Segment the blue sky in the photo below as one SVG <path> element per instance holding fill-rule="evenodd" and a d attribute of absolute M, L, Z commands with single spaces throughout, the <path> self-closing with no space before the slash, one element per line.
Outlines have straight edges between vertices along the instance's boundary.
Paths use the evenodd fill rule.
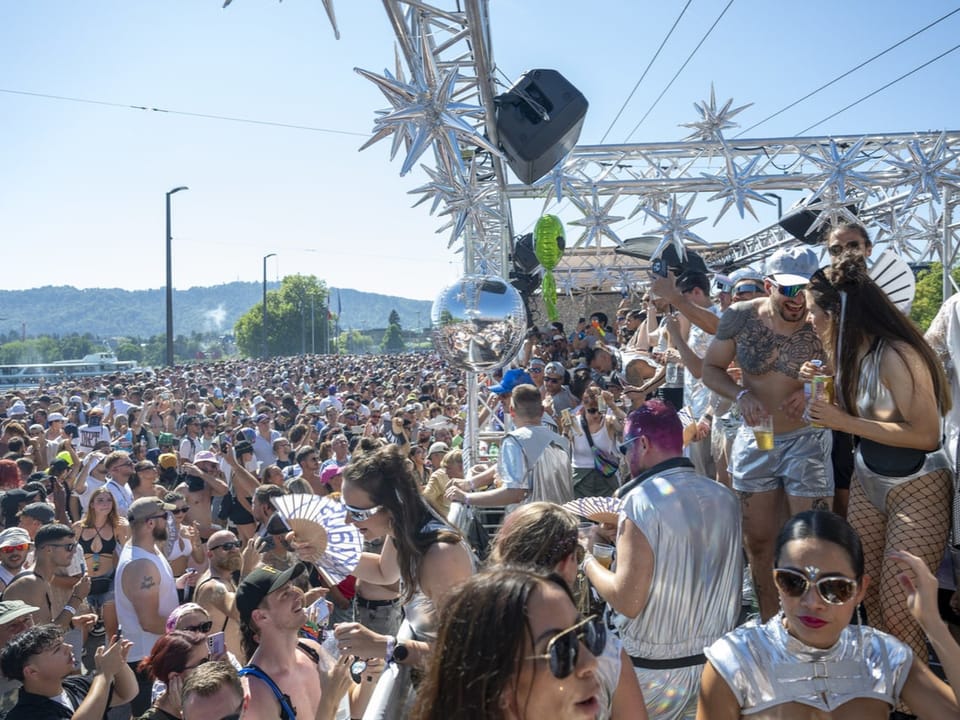
<path fill-rule="evenodd" d="M 399 178 L 400 160 L 389 162 L 389 140 L 358 153 L 385 101 L 376 87 L 352 71 L 357 66 L 376 72 L 393 66 L 393 36 L 380 1 L 334 0 L 342 40 L 335 40 L 320 0 L 236 0 L 225 10 L 220 0 L 31 0 L 0 0 L 0 240 L 6 257 L 3 286 L 7 289 L 66 284 L 81 287 L 152 288 L 164 284 L 164 192 L 182 184 L 191 189 L 174 196 L 174 285 L 179 288 L 261 278 L 263 255 L 276 252 L 268 262 L 268 279 L 298 272 L 313 273 L 334 286 L 427 299 L 461 274 L 462 258 L 447 249 L 447 235 L 435 232 L 447 220 L 433 217 L 406 192 L 425 182 L 418 172 Z M 748 126 L 955 8 L 950 2 L 937 2 L 735 0 L 707 41 L 632 138 L 633 142 L 676 140 L 688 133 L 677 124 L 695 119 L 694 103 L 707 98 L 713 81 L 719 101 L 755 104 L 736 118 Z M 684 4 L 615 0 L 493 0 L 490 7 L 495 60 L 507 85 L 530 67 L 557 68 L 583 92 L 591 103 L 580 142 L 598 143 Z M 958 126 L 959 50 L 814 130 L 816 135 L 954 129 Z M 960 34 L 960 12 L 832 87 L 750 132 L 751 137 L 788 137 L 955 45 Z M 606 141 L 622 142 L 725 6 L 727 0 L 695 0 Z M 326 132 L 265 126 L 12 94 L 9 90 L 293 124 L 339 131 Z M 529 229 L 540 203 L 515 210 L 516 232 Z M 613 227 L 624 237 L 643 233 L 643 221 Z M 763 225 L 775 219 L 775 210 L 759 207 Z"/>

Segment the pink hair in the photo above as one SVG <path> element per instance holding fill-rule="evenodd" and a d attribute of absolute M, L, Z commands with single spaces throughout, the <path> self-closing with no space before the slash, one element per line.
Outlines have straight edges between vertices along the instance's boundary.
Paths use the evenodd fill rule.
<path fill-rule="evenodd" d="M 647 438 L 648 442 L 659 450 L 673 452 L 680 456 L 683 449 L 683 428 L 675 409 L 670 404 L 658 399 L 648 401 L 629 414 L 626 421 L 624 438 L 625 442 L 642 435 Z"/>

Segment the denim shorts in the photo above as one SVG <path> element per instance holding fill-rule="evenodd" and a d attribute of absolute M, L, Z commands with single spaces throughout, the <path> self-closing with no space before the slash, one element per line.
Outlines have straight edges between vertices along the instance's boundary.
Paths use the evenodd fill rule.
<path fill-rule="evenodd" d="M 758 450 L 752 429 L 743 424 L 738 431 L 732 447 L 730 461 L 733 489 L 740 492 L 766 492 L 782 488 L 788 495 L 799 497 L 831 497 L 834 493 L 834 482 L 831 458 L 832 436 L 828 429 L 804 427 L 790 432 L 774 435 L 774 448 L 768 451 Z"/>
<path fill-rule="evenodd" d="M 91 590 L 86 599 L 87 603 L 92 609 L 97 611 L 101 610 L 105 603 L 111 603 L 115 601 L 114 578 L 114 574 L 110 573 L 109 575 L 92 578 Z"/>

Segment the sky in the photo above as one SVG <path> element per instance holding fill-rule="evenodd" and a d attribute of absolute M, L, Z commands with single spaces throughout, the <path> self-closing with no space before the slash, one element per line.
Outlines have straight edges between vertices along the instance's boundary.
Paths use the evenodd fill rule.
<path fill-rule="evenodd" d="M 320 0 L 235 0 L 224 10 L 221 0 L 31 0 L 0 0 L 0 245 L 4 252 L 3 289 L 22 289 L 50 285 L 136 289 L 163 287 L 165 280 L 165 192 L 181 185 L 190 189 L 172 196 L 174 286 L 183 289 L 239 280 L 261 281 L 265 254 L 269 281 L 294 273 L 313 274 L 333 286 L 427 300 L 462 275 L 462 256 L 447 248 L 449 233 L 436 234 L 447 219 L 430 215 L 408 192 L 427 181 L 419 170 L 400 178 L 401 157 L 389 161 L 389 139 L 359 153 L 385 100 L 376 87 L 353 71 L 356 66 L 378 73 L 394 66 L 394 37 L 380 1 L 333 0 L 342 39 L 336 40 Z M 634 142 L 675 141 L 689 133 L 678 124 L 697 119 L 693 104 L 708 98 L 712 82 L 719 102 L 755 103 L 736 118 L 746 128 L 953 10 L 951 1 L 813 0 L 801 4 L 767 0 L 734 0 L 692 59 L 630 138 Z M 726 6 L 729 0 L 692 0 L 674 32 L 614 125 L 613 120 L 686 3 L 636 0 L 492 0 L 490 8 L 493 55 L 504 90 L 526 70 L 539 67 L 560 70 L 590 102 L 580 143 L 623 142 Z M 807 133 L 815 135 L 926 131 L 959 127 L 960 51 L 955 51 Z M 749 137 L 789 137 L 957 45 L 959 12 L 789 111 L 750 131 Z M 543 203 L 530 201 L 514 205 L 514 232 L 530 231 Z M 614 226 L 621 238 L 643 234 L 645 219 L 639 217 Z M 744 234 L 776 220 L 775 211 L 759 206 L 762 224 L 747 218 Z M 303 126 L 308 130 L 179 114 L 213 115 Z M 565 223 L 580 214 L 566 207 Z"/>

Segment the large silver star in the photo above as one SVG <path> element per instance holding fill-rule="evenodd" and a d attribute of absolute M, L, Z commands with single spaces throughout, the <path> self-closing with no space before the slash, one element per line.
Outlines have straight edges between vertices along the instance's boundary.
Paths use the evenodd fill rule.
<path fill-rule="evenodd" d="M 738 127 L 738 123 L 733 122 L 732 118 L 745 109 L 750 107 L 753 103 L 735 108 L 731 108 L 733 100 L 729 98 L 724 105 L 718 110 L 713 83 L 711 84 L 709 101 L 694 103 L 694 107 L 700 115 L 700 120 L 688 123 L 681 123 L 680 127 L 687 127 L 694 131 L 683 140 L 688 141 L 718 142 L 725 146 L 723 131 L 731 128 Z"/>
<path fill-rule="evenodd" d="M 602 205 L 600 199 L 596 185 L 591 185 L 591 194 L 589 199 L 585 199 L 581 196 L 570 196 L 571 202 L 584 214 L 583 218 L 571 222 L 568 224 L 583 226 L 585 230 L 573 247 L 588 247 L 594 244 L 599 248 L 602 235 L 608 236 L 617 246 L 622 246 L 623 242 L 611 228 L 611 224 L 623 220 L 624 216 L 614 216 L 610 214 L 620 195 L 619 190 Z"/>
<path fill-rule="evenodd" d="M 578 194 L 582 186 L 588 179 L 582 172 L 582 160 L 567 155 L 564 159 L 558 162 L 548 174 L 533 183 L 533 187 L 539 188 L 552 187 L 557 203 L 561 202 L 565 192 L 571 196 Z"/>
<path fill-rule="evenodd" d="M 723 188 L 707 199 L 713 201 L 723 198 L 724 202 L 713 224 L 714 228 L 729 208 L 736 204 L 740 217 L 744 218 L 744 210 L 748 211 L 754 219 L 758 219 L 749 201 L 754 200 L 770 205 L 772 201 L 753 189 L 751 185 L 764 180 L 762 176 L 753 176 L 751 172 L 761 157 L 756 155 L 743 168 L 739 167 L 733 159 L 727 159 L 727 173 L 722 175 L 710 175 L 706 173 L 700 173 L 705 177 L 720 182 Z"/>
<path fill-rule="evenodd" d="M 614 276 L 612 271 L 606 264 L 600 264 L 592 267 L 592 272 L 594 283 L 598 288 L 602 288 L 613 279 Z"/>
<path fill-rule="evenodd" d="M 927 218 L 920 216 L 919 212 L 914 214 L 912 221 L 920 226 L 912 239 L 917 242 L 921 250 L 921 259 L 938 260 L 941 253 L 943 230 L 942 224 L 943 220 L 932 203 L 927 203 Z"/>
<path fill-rule="evenodd" d="M 485 220 L 504 221 L 496 201 L 498 190 L 497 184 L 492 182 L 480 183 L 477 178 L 477 161 L 472 161 L 468 175 L 461 175 L 456 171 L 451 181 L 452 191 L 448 192 L 445 199 L 447 207 L 438 214 L 455 216 L 452 222 L 436 231 L 441 232 L 452 225 L 453 230 L 448 244 L 449 248 L 460 238 L 467 226 L 468 222 L 472 223 L 474 229 L 482 238 Z"/>
<path fill-rule="evenodd" d="M 662 214 L 650 208 L 644 208 L 645 213 L 660 222 L 661 226 L 653 230 L 651 234 L 662 234 L 662 238 L 651 257 L 658 257 L 667 245 L 672 243 L 676 248 L 679 255 L 682 259 L 686 255 L 685 240 L 693 243 L 708 246 L 709 242 L 689 229 L 695 225 L 707 219 L 706 217 L 692 218 L 686 218 L 696 198 L 695 192 L 683 207 L 678 204 L 675 196 L 670 197 L 666 215 Z"/>
<path fill-rule="evenodd" d="M 889 159 L 889 164 L 899 168 L 907 174 L 902 183 L 912 185 L 910 192 L 904 203 L 903 207 L 910 207 L 918 193 L 927 193 L 941 204 L 940 184 L 960 185 L 960 175 L 948 171 L 950 165 L 956 161 L 958 154 L 950 150 L 946 141 L 945 133 L 941 132 L 928 154 L 924 152 L 919 140 L 913 140 L 907 144 L 909 160 Z"/>
<path fill-rule="evenodd" d="M 852 224 L 860 224 L 858 217 L 847 207 L 850 203 L 847 199 L 841 200 L 838 195 L 836 187 L 828 186 L 818 200 L 814 202 L 813 195 L 803 205 L 816 214 L 816 217 L 807 231 L 807 236 L 815 236 L 818 230 L 827 226 L 847 223 Z"/>
<path fill-rule="evenodd" d="M 443 164 L 449 168 L 462 166 L 461 152 L 458 141 L 483 148 L 500 157 L 500 150 L 488 141 L 479 130 L 466 121 L 464 117 L 483 117 L 484 107 L 453 101 L 458 78 L 458 65 L 454 64 L 441 72 L 429 42 L 429 33 L 417 32 L 419 39 L 418 51 L 412 61 L 416 65 L 410 69 L 413 76 L 410 82 L 404 82 L 387 72 L 381 76 L 355 67 L 358 73 L 375 83 L 387 97 L 392 107 L 375 119 L 374 135 L 364 148 L 392 133 L 402 133 L 411 139 L 400 174 L 406 175 L 429 146 L 436 144 L 438 154 L 443 156 Z"/>
<path fill-rule="evenodd" d="M 430 177 L 430 182 L 408 191 L 407 194 L 422 194 L 422 197 L 411 207 L 417 207 L 432 198 L 433 202 L 430 209 L 430 215 L 434 214 L 441 203 L 445 203 L 456 194 L 457 190 L 454 184 L 446 173 L 421 163 L 420 168 Z"/>
<path fill-rule="evenodd" d="M 837 201 L 844 203 L 847 199 L 847 186 L 858 189 L 868 196 L 871 192 L 872 180 L 855 169 L 872 158 L 860 153 L 867 138 L 861 138 L 843 152 L 832 138 L 826 149 L 821 145 L 816 146 L 821 156 L 806 154 L 802 155 L 824 171 L 816 176 L 823 182 L 813 194 L 809 200 L 822 196 L 828 188 L 835 188 Z"/>
<path fill-rule="evenodd" d="M 573 297 L 573 291 L 578 289 L 578 284 L 571 270 L 568 270 L 561 275 L 556 275 L 555 277 L 558 291 L 561 291 L 569 297 Z"/>

